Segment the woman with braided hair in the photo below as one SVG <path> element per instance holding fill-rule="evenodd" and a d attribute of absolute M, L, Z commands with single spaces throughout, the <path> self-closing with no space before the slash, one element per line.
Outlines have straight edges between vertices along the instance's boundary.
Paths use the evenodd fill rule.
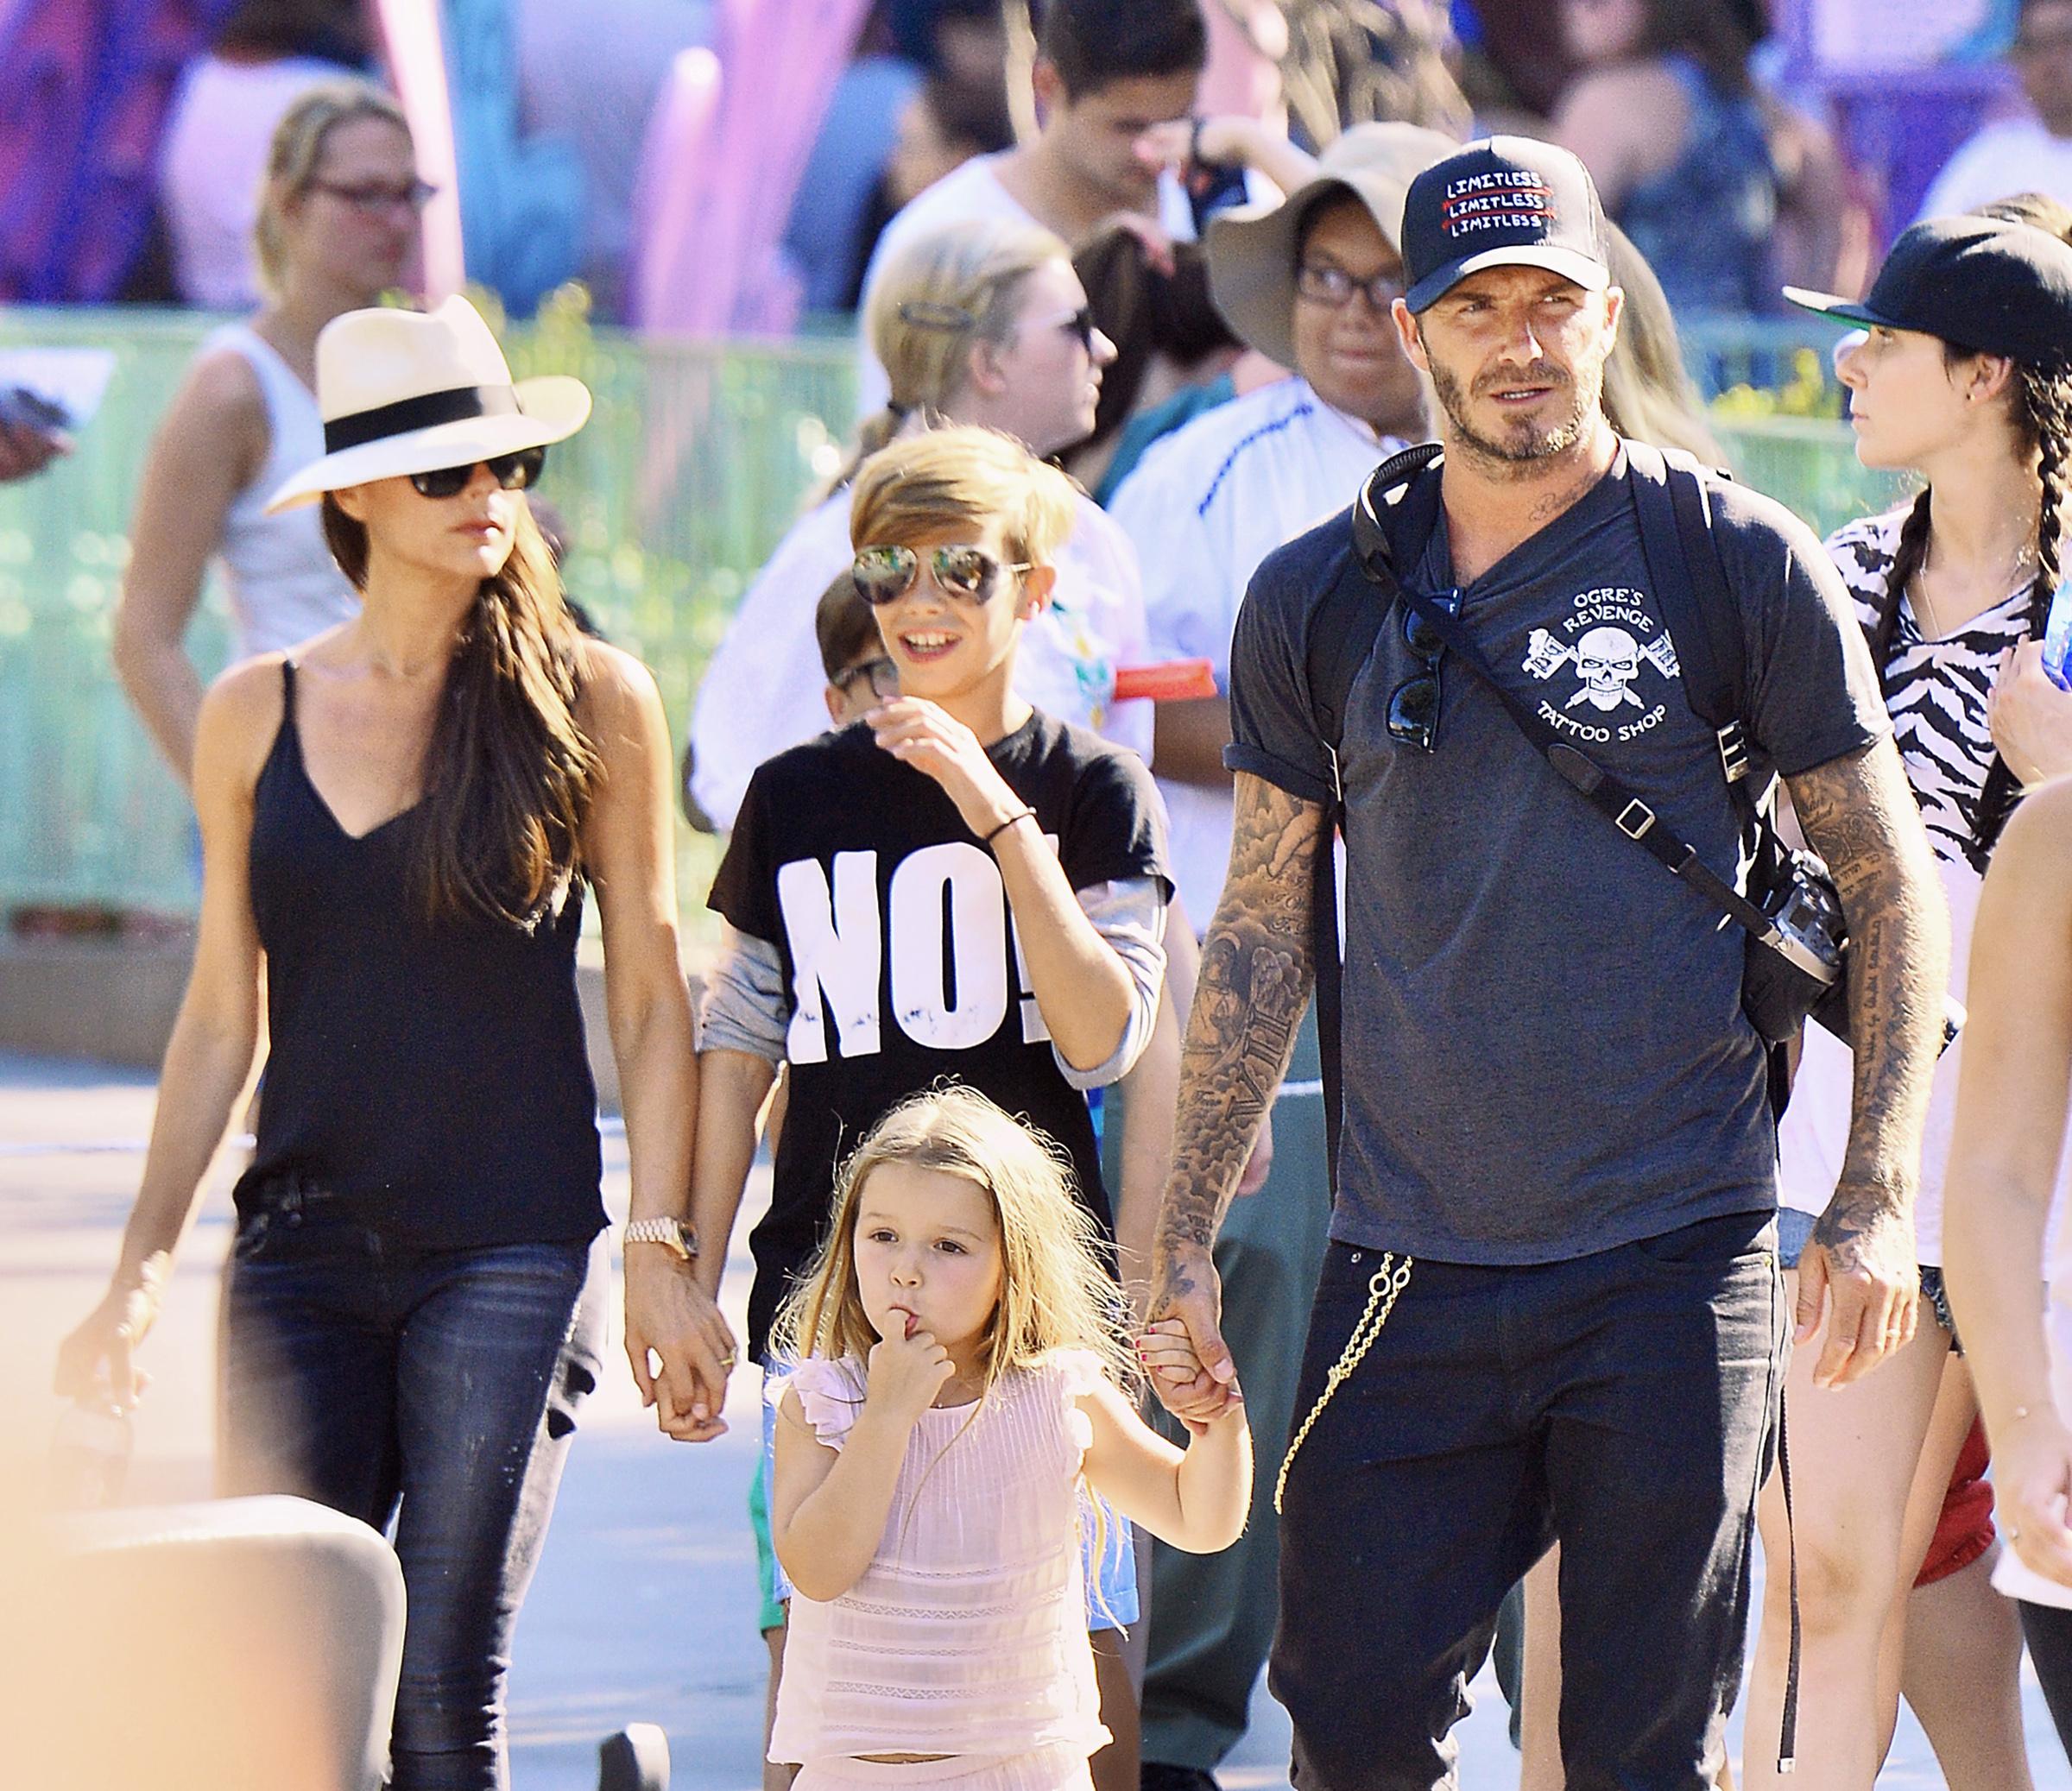
<path fill-rule="evenodd" d="M 2035 669 L 2062 563 L 2072 449 L 2072 247 L 2027 222 L 1969 218 L 1927 220 L 1903 234 L 1861 304 L 1787 288 L 1788 298 L 1867 332 L 1837 357 L 1863 464 L 1918 474 L 1926 482 L 1911 503 L 1842 528 L 1827 544 L 1856 601 L 1952 911 L 1957 998 L 1980 882 L 2002 826 L 2026 786 L 2072 765 L 2040 741 L 2050 729 L 2003 726 L 2011 689 Z M 1936 1522 L 1978 1412 L 1941 1275 L 1942 1189 L 1960 1056 L 1953 1048 L 1936 1075 L 1914 1216 L 1923 1295 L 1919 1330 L 1876 1374 L 1840 1390 L 1815 1384 L 1812 1349 L 1798 1350 L 1786 1387 L 1803 1643 L 1796 1787 L 1870 1791 L 1896 1723 L 1910 1591 L 1967 1569 L 1994 1547 L 1989 1493 L 1978 1487 L 1957 1522 Z M 1780 1254 L 1794 1285 L 1798 1344 L 1819 1330 L 1829 1277 L 1827 1207 L 1845 1152 L 1853 1063 L 1846 1046 L 1810 1027 L 1791 1104 L 1779 1127 Z M 1951 1787 L 2026 1788 L 2017 1676 L 2019 1642 L 2010 1606 L 1979 1599 L 1967 1648 L 1937 1652 L 1962 1664 L 1919 1699 Z M 1788 1674 L 1789 1575 L 1770 1575 L 1749 1704 L 1748 1783 L 1770 1785 Z M 1774 1481 L 1762 1512 L 1768 1558 L 1785 1560 L 1787 1518 Z"/>

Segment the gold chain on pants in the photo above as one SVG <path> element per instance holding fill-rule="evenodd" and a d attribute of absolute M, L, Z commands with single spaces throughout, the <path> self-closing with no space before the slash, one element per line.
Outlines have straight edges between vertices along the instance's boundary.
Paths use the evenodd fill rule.
<path fill-rule="evenodd" d="M 1352 1375 L 1385 1325 L 1398 1298 L 1410 1278 L 1414 1259 L 1406 1256 L 1399 1262 L 1393 1252 L 1386 1252 L 1369 1282 L 1369 1301 L 1337 1362 L 1330 1369 L 1322 1393 L 1292 1439 L 1279 1472 L 1273 1503 L 1277 1514 L 1281 1512 L 1286 1480 L 1298 1453 L 1337 1389 Z"/>

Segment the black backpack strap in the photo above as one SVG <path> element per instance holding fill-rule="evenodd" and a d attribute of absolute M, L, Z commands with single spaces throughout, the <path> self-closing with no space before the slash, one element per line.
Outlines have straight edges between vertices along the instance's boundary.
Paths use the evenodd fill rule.
<path fill-rule="evenodd" d="M 1671 458 L 1646 443 L 1625 442 L 1644 559 L 1677 654 L 1685 699 L 1693 711 L 1718 734 L 1723 773 L 1740 794 L 1748 767 L 1746 717 L 1746 659 L 1739 615 L 1713 529 L 1709 496 L 1702 476 L 1686 456 Z"/>
<path fill-rule="evenodd" d="M 1392 610 L 1360 566 L 1356 551 L 1343 574 L 1326 594 L 1312 619 L 1304 672 L 1317 734 L 1330 756 L 1334 794 L 1315 863 L 1312 894 L 1312 932 L 1319 1050 L 1327 1123 L 1327 1152 L 1331 1189 L 1336 1190 L 1342 1107 L 1341 1044 L 1342 983 L 1335 839 L 1345 815 L 1339 760 L 1350 690 L 1388 621 Z M 1429 489 L 1420 493 L 1419 514 L 1406 519 L 1406 539 L 1422 520 L 1424 532 L 1416 535 L 1418 552 L 1437 518 L 1437 479 L 1418 480 L 1440 457 L 1438 444 L 1424 444 L 1399 452 L 1379 467 L 1373 478 L 1385 491 L 1414 480 Z"/>
<path fill-rule="evenodd" d="M 1707 865 L 1693 847 L 1673 833 L 1646 800 L 1557 734 L 1526 700 L 1498 678 L 1463 621 L 1430 596 L 1397 581 L 1372 482 L 1355 506 L 1355 553 L 1379 590 L 1412 609 L 1498 700 L 1519 731 L 1565 781 L 1631 840 L 1753 937 L 1768 940 L 1776 931 L 1772 919 Z"/>

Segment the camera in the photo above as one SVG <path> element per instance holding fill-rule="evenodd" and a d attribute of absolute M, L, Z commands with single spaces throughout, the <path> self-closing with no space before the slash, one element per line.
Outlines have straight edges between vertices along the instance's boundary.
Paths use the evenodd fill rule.
<path fill-rule="evenodd" d="M 1772 923 L 1772 932 L 1760 943 L 1784 956 L 1798 970 L 1824 986 L 1841 981 L 1848 930 L 1840 900 L 1824 866 L 1804 852 L 1790 852 L 1785 871 L 1759 904 Z"/>

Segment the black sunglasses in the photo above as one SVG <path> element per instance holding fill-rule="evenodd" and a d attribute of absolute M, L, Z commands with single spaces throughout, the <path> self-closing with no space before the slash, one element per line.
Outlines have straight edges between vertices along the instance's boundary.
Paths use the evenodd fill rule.
<path fill-rule="evenodd" d="M 482 461 L 409 475 L 416 492 L 429 499 L 447 499 L 460 494 L 471 482 L 477 464 L 485 465 L 501 489 L 525 490 L 538 482 L 546 455 L 546 446 L 534 446 Z"/>
<path fill-rule="evenodd" d="M 1017 573 L 1033 570 L 1033 563 L 1002 564 L 979 547 L 965 545 L 942 545 L 925 551 L 935 583 L 946 595 L 982 604 L 992 596 L 1001 572 Z M 912 589 L 919 573 L 923 551 L 902 545 L 866 547 L 856 553 L 852 571 L 853 583 L 872 607 L 881 607 L 896 601 Z"/>
<path fill-rule="evenodd" d="M 1391 740 L 1433 751 L 1441 703 L 1440 663 L 1444 649 L 1444 640 L 1420 613 L 1406 606 L 1403 626 L 1406 643 L 1423 662 L 1423 668 L 1403 681 L 1390 696 L 1386 714 L 1386 727 Z M 1456 588 L 1435 594 L 1431 601 L 1449 616 L 1459 614 L 1463 593 Z"/>
<path fill-rule="evenodd" d="M 832 680 L 835 686 L 846 697 L 853 697 L 856 683 L 867 679 L 874 697 L 890 700 L 900 695 L 898 668 L 890 659 L 880 654 L 862 661 L 843 671 Z"/>

